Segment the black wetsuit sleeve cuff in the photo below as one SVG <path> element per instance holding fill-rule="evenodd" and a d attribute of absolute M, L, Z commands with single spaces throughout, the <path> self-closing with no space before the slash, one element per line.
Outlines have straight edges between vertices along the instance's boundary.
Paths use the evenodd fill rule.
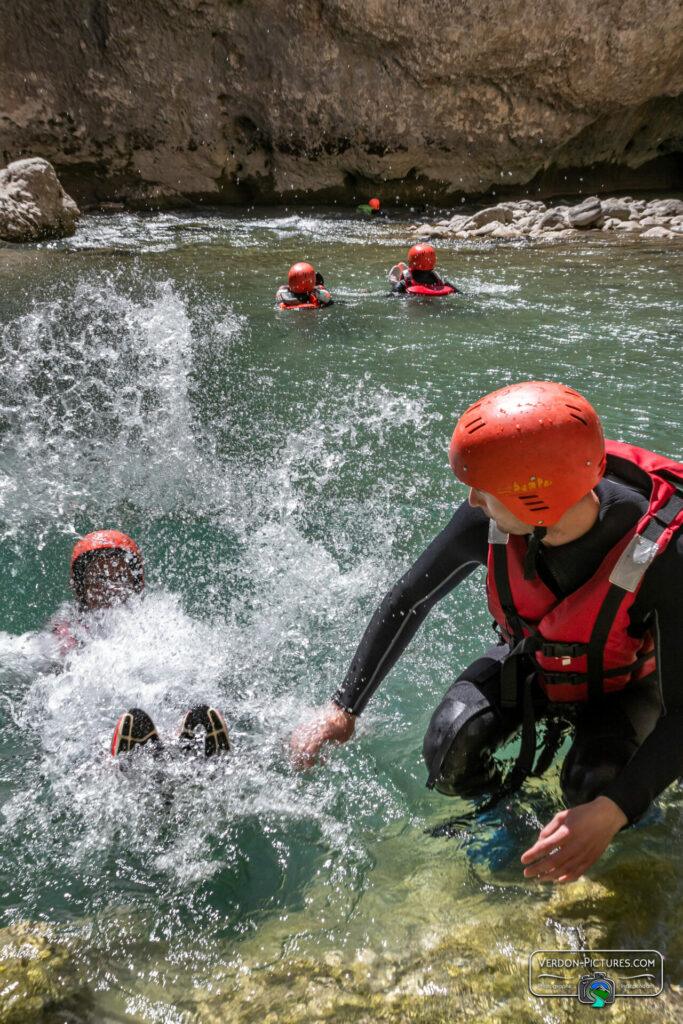
<path fill-rule="evenodd" d="M 624 828 L 635 824 L 647 810 L 650 805 L 650 801 L 640 793 L 627 791 L 617 778 L 605 788 L 601 794 L 614 802 L 628 819 Z"/>
<path fill-rule="evenodd" d="M 352 714 L 357 715 L 358 713 L 352 708 L 354 707 L 349 706 L 348 701 L 345 701 L 339 693 L 335 693 L 331 699 L 333 703 L 346 712 Z"/>

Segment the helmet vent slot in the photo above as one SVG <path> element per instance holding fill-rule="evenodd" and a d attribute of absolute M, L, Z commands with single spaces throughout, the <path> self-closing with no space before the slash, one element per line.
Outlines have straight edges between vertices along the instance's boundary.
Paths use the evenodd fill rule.
<path fill-rule="evenodd" d="M 465 429 L 471 434 L 484 427 L 486 423 L 481 416 L 477 416 L 467 424 L 465 425 Z"/>
<path fill-rule="evenodd" d="M 519 497 L 526 507 L 533 511 L 547 510 L 549 507 L 540 496 L 535 494 L 531 495 L 520 495 Z"/>
<path fill-rule="evenodd" d="M 566 403 L 565 403 L 567 408 L 570 410 L 570 415 L 575 419 L 583 424 L 583 425 L 588 426 L 588 422 L 584 416 L 580 415 L 581 411 L 580 407 Z"/>

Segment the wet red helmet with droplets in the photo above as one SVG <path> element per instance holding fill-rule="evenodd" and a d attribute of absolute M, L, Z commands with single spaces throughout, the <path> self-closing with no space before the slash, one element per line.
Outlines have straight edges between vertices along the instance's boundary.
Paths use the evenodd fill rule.
<path fill-rule="evenodd" d="M 451 442 L 449 456 L 453 472 L 465 484 L 495 497 L 522 522 L 533 527 L 548 527 L 556 523 L 569 508 L 591 491 L 603 475 L 605 467 L 605 449 L 603 431 L 597 414 L 589 402 L 576 391 L 559 383 L 534 381 L 509 386 L 488 394 L 469 407 L 457 423 Z"/>
<path fill-rule="evenodd" d="M 379 198 L 373 197 L 375 198 L 370 198 L 368 204 L 372 210 L 379 210 L 381 205 Z"/>
<path fill-rule="evenodd" d="M 144 581 L 143 562 L 141 552 L 135 541 L 123 532 L 116 530 L 100 530 L 88 534 L 76 543 L 72 553 L 70 567 L 70 583 L 79 602 L 83 598 L 85 570 L 89 556 L 101 551 L 122 552 L 128 556 L 132 567 L 134 571 L 136 592 L 140 593 L 144 588 Z"/>
<path fill-rule="evenodd" d="M 433 270 L 436 264 L 436 252 L 433 246 L 425 243 L 418 243 L 410 248 L 408 255 L 409 268 L 412 270 L 421 270 L 426 271 Z"/>
<path fill-rule="evenodd" d="M 288 286 L 291 291 L 295 293 L 308 293 L 312 291 L 315 286 L 316 280 L 316 273 L 314 267 L 310 264 L 306 262 L 297 262 L 289 269 L 288 276 Z"/>

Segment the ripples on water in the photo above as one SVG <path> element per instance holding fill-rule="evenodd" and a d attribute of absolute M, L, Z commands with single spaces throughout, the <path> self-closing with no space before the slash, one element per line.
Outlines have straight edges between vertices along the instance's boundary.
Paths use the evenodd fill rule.
<path fill-rule="evenodd" d="M 39 247 L 31 292 L 6 264 L 9 309 L 0 346 L 2 601 L 8 632 L 0 634 L 2 767 L 0 837 L 7 917 L 71 921 L 131 913 L 154 935 L 174 943 L 192 934 L 249 933 L 275 911 L 339 946 L 352 920 L 370 942 L 375 899 L 432 867 L 437 846 L 423 837 L 424 826 L 454 813 L 449 803 L 426 793 L 419 746 L 429 715 L 456 671 L 476 654 L 489 633 L 478 576 L 438 609 L 363 718 L 358 739 L 307 776 L 291 772 L 284 752 L 291 729 L 308 707 L 324 700 L 338 683 L 377 599 L 437 531 L 462 495 L 447 473 L 446 447 L 457 411 L 483 391 L 523 376 L 557 377 L 586 391 L 604 415 L 610 432 L 681 456 L 679 336 L 674 257 L 650 248 L 539 251 L 443 246 L 442 262 L 469 297 L 440 307 L 387 300 L 383 274 L 403 252 L 402 227 L 315 217 L 125 216 L 86 219 L 76 238 Z M 91 642 L 59 666 L 38 633 L 63 598 L 69 550 L 77 533 L 114 524 L 134 534 L 146 556 L 149 595 L 137 608 L 105 613 Z M 515 858 L 557 806 L 553 778 L 521 814 L 443 852 L 465 899 L 504 879 L 526 893 Z M 235 753 L 207 764 L 178 756 L 172 738 L 189 699 L 214 702 L 227 712 Z M 275 286 L 297 254 L 317 260 L 340 301 L 319 318 L 278 314 L 271 305 Z M 115 719 L 131 704 L 148 709 L 168 743 L 164 758 L 139 757 L 124 771 L 106 753 Z M 399 921 L 385 905 L 379 931 L 400 938 L 409 920 L 421 921 L 425 909 L 408 884 Z M 466 880 L 467 847 L 485 876 Z"/>

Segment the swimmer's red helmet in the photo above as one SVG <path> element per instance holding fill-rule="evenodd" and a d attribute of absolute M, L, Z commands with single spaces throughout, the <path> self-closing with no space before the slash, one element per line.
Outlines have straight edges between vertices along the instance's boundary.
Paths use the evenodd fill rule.
<path fill-rule="evenodd" d="M 89 533 L 77 542 L 72 553 L 70 567 L 70 583 L 78 600 L 83 600 L 84 573 L 89 556 L 100 551 L 122 552 L 128 556 L 135 575 L 135 588 L 137 593 L 141 593 L 144 588 L 144 576 L 142 554 L 136 542 L 123 532 L 116 530 L 102 530 Z"/>
<path fill-rule="evenodd" d="M 417 270 L 428 271 L 433 270 L 436 264 L 436 252 L 433 246 L 426 243 L 419 243 L 410 248 L 408 255 L 408 262 L 410 270 Z"/>
<path fill-rule="evenodd" d="M 374 198 L 369 199 L 368 205 L 369 205 L 371 209 L 375 210 L 379 210 L 381 205 L 379 198 L 374 197 Z"/>
<path fill-rule="evenodd" d="M 593 489 L 605 472 L 605 442 L 599 418 L 588 400 L 571 388 L 555 382 L 533 381 L 512 385 L 492 392 L 470 406 L 458 421 L 451 441 L 449 457 L 452 470 L 463 483 L 494 496 L 521 521 L 533 527 L 548 527 L 556 524 L 565 512 Z"/>
<path fill-rule="evenodd" d="M 306 262 L 297 262 L 289 269 L 288 276 L 288 286 L 290 290 L 295 293 L 308 293 L 312 291 L 315 286 L 316 280 L 316 273 L 314 267 L 310 264 Z"/>

